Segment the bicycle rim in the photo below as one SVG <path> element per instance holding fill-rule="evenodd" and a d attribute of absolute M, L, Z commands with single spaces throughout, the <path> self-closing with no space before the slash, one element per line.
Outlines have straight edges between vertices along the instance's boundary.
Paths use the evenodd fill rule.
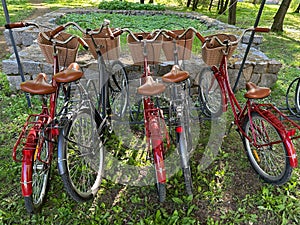
<path fill-rule="evenodd" d="M 94 110 L 85 107 L 74 113 L 72 120 L 68 124 L 61 132 L 59 138 L 58 152 L 59 156 L 59 167 L 66 191 L 75 200 L 79 202 L 88 201 L 96 195 L 101 183 L 103 167 L 103 146 L 102 141 L 98 132 L 97 124 L 94 119 Z"/>
<path fill-rule="evenodd" d="M 252 166 L 262 179 L 269 183 L 275 184 L 279 185 L 285 183 L 289 178 L 291 174 L 292 170 L 290 165 L 287 151 L 280 134 L 276 128 L 270 123 L 265 119 L 256 113 L 252 113 L 252 120 L 254 132 L 253 134 L 251 130 L 252 130 L 249 118 L 245 121 L 243 128 L 246 134 L 253 140 L 255 134 L 256 141 L 258 145 L 265 145 L 261 147 L 255 147 L 248 139 L 244 137 L 244 145 L 247 152 L 247 155 Z M 277 141 L 278 143 L 273 143 Z"/>
<path fill-rule="evenodd" d="M 201 106 L 202 104 L 204 114 L 210 117 L 212 116 L 217 117 L 219 117 L 222 113 L 222 108 L 223 102 L 221 90 L 217 80 L 214 77 L 213 71 L 209 68 L 204 68 L 199 74 L 199 99 Z"/>

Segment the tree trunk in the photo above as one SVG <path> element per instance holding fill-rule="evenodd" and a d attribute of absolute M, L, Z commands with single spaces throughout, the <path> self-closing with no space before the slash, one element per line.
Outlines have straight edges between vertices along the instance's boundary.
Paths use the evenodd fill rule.
<path fill-rule="evenodd" d="M 189 8 L 191 4 L 191 0 L 188 0 L 187 3 L 186 7 L 187 5 L 187 8 Z"/>
<path fill-rule="evenodd" d="M 299 13 L 300 11 L 300 2 L 297 8 L 294 13 Z"/>
<path fill-rule="evenodd" d="M 213 0 L 210 0 L 209 9 L 210 12 L 213 4 Z"/>
<path fill-rule="evenodd" d="M 149 4 L 153 4 L 154 2 L 154 0 L 149 0 Z"/>
<path fill-rule="evenodd" d="M 192 11 L 195 11 L 197 8 L 199 0 L 192 0 L 192 4 L 193 2 L 192 7 Z"/>
<path fill-rule="evenodd" d="M 274 18 L 274 19 L 273 23 L 271 27 L 271 31 L 276 32 L 282 32 L 283 30 L 283 25 L 284 19 L 291 2 L 291 0 L 283 0 Z"/>
<path fill-rule="evenodd" d="M 230 0 L 230 5 L 228 19 L 228 24 L 235 25 L 236 23 L 236 9 L 237 1 L 235 0 Z"/>
<path fill-rule="evenodd" d="M 140 0 L 140 4 L 144 4 L 146 2 L 144 0 Z"/>
<path fill-rule="evenodd" d="M 229 0 L 226 0 L 224 4 L 224 0 L 221 0 L 220 9 L 218 12 L 219 15 L 220 13 L 220 15 L 224 13 L 226 11 L 228 4 Z"/>

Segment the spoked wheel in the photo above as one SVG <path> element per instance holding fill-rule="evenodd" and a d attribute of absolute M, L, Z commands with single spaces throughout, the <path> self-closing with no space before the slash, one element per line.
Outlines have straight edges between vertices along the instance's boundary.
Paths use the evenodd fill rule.
<path fill-rule="evenodd" d="M 111 66 L 111 76 L 109 79 L 109 86 L 108 90 L 109 94 L 111 111 L 114 116 L 121 117 L 125 114 L 126 109 L 128 102 L 128 79 L 126 71 L 123 64 L 119 61 L 114 61 Z"/>
<path fill-rule="evenodd" d="M 219 117 L 222 113 L 223 100 L 221 90 L 217 80 L 215 79 L 213 71 L 210 68 L 206 67 L 207 68 L 202 69 L 200 73 L 199 74 L 199 99 L 201 106 L 202 104 L 203 112 L 204 114 L 209 117 Z"/>
<path fill-rule="evenodd" d="M 154 117 L 150 119 L 149 124 L 150 138 L 152 149 L 153 158 L 156 177 L 158 195 L 159 199 L 160 202 L 164 202 L 166 197 L 166 189 L 165 185 L 166 181 L 166 171 L 164 161 L 164 149 L 162 133 L 160 126 L 159 119 L 158 117 Z"/>
<path fill-rule="evenodd" d="M 295 79 L 295 82 L 297 82 L 295 96 L 295 102 L 296 110 L 298 117 L 300 114 L 300 78 Z"/>
<path fill-rule="evenodd" d="M 87 107 L 83 107 L 75 112 L 73 116 L 60 132 L 58 144 L 58 161 L 59 171 L 63 181 L 66 190 L 71 197 L 78 202 L 82 202 L 90 200 L 96 195 L 100 185 L 102 177 L 103 165 L 103 144 L 99 134 L 98 133 L 98 126 L 95 120 L 94 110 Z"/>
<path fill-rule="evenodd" d="M 249 136 L 252 140 L 256 139 L 257 145 L 261 145 L 261 147 L 255 147 L 247 138 L 243 137 L 244 146 L 247 152 L 248 157 L 252 166 L 262 179 L 269 183 L 279 185 L 283 184 L 288 181 L 291 175 L 292 171 L 292 167 L 290 166 L 289 157 L 281 136 L 277 129 L 270 123 L 265 119 L 256 113 L 252 113 L 253 133 L 251 123 L 249 118 L 244 122 L 243 128 L 247 136 Z"/>
<path fill-rule="evenodd" d="M 32 165 L 23 165 L 27 163 L 23 162 L 22 170 L 22 174 L 31 170 L 32 172 L 32 195 L 24 197 L 25 202 L 25 206 L 28 213 L 33 214 L 39 212 L 45 199 L 47 192 L 48 188 L 48 182 L 50 174 L 50 165 L 42 162 L 37 159 L 37 151 L 33 156 Z M 50 143 L 44 138 L 43 134 L 39 133 L 39 134 L 36 152 L 39 146 L 41 147 L 40 156 L 41 160 L 46 161 L 49 159 L 49 154 L 52 143 Z"/>

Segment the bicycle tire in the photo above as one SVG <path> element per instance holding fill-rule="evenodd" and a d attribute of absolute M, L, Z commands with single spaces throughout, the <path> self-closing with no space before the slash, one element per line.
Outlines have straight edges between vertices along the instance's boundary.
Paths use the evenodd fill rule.
<path fill-rule="evenodd" d="M 295 98 L 295 106 L 297 114 L 298 116 L 300 113 L 300 78 L 296 78 L 298 79 L 296 87 Z"/>
<path fill-rule="evenodd" d="M 204 114 L 209 117 L 218 117 L 222 114 L 223 110 L 222 108 L 223 106 L 223 101 L 221 89 L 219 85 L 217 80 L 215 79 L 213 71 L 209 67 L 205 67 L 200 71 L 199 76 L 199 101 L 202 108 Z"/>
<path fill-rule="evenodd" d="M 253 168 L 260 177 L 265 181 L 272 184 L 279 185 L 286 183 L 289 179 L 291 175 L 292 171 L 292 167 L 290 165 L 288 153 L 286 148 L 282 140 L 283 139 L 276 127 L 261 116 L 257 112 L 252 112 L 251 114 L 253 126 L 254 130 L 255 130 L 256 140 L 258 144 L 266 144 L 280 140 L 280 143 L 276 143 L 272 145 L 263 147 L 259 149 L 255 148 L 246 137 L 243 137 L 243 141 L 245 149 L 247 153 L 248 158 Z M 247 136 L 248 136 L 252 139 L 252 135 L 250 121 L 249 117 L 247 117 L 243 125 L 243 128 Z"/>
<path fill-rule="evenodd" d="M 149 121 L 150 140 L 151 142 L 152 150 L 156 180 L 158 194 L 159 200 L 160 202 L 164 202 L 166 198 L 166 190 L 165 186 L 166 180 L 166 171 L 164 163 L 164 147 L 163 142 L 162 133 L 160 129 L 159 117 L 152 117 Z"/>
<path fill-rule="evenodd" d="M 29 196 L 24 196 L 25 206 L 26 209 L 29 214 L 34 214 L 40 212 L 41 209 L 46 197 L 47 191 L 48 193 L 48 188 L 50 173 L 51 164 L 46 164 L 38 160 L 36 156 L 33 155 L 33 159 L 31 165 L 26 165 L 29 167 L 27 168 L 23 165 L 27 162 L 23 162 L 22 171 L 22 175 L 24 170 L 31 170 L 30 174 L 32 174 L 32 194 Z M 50 143 L 43 137 L 41 133 L 39 133 L 37 145 L 39 145 L 41 141 L 42 143 L 41 145 L 42 147 L 40 151 L 41 153 L 41 159 L 47 161 L 49 157 L 50 147 Z"/>
<path fill-rule="evenodd" d="M 188 143 L 188 137 L 187 133 L 188 131 L 186 126 L 180 126 L 184 129 L 182 131 L 177 133 L 177 139 L 178 145 L 181 161 L 182 170 L 184 178 L 185 184 L 186 193 L 189 195 L 192 195 L 193 193 L 191 169 L 190 168 L 190 162 L 189 157 L 190 159 L 189 152 L 190 152 L 188 149 L 191 144 L 192 143 Z"/>
<path fill-rule="evenodd" d="M 128 82 L 128 78 L 127 73 L 124 66 L 119 60 L 113 62 L 111 65 L 111 75 L 109 81 L 108 95 L 110 99 L 110 101 L 111 113 L 115 116 L 121 118 L 123 117 L 126 111 L 128 103 L 128 87 L 129 89 Z"/>
<path fill-rule="evenodd" d="M 96 195 L 101 183 L 103 169 L 104 167 L 103 144 L 100 136 L 98 133 L 99 127 L 98 129 L 99 123 L 95 120 L 94 109 L 83 106 L 78 111 L 74 112 L 72 117 L 60 131 L 58 142 L 58 165 L 60 174 L 65 188 L 68 194 L 77 202 L 84 202 L 90 200 Z"/>

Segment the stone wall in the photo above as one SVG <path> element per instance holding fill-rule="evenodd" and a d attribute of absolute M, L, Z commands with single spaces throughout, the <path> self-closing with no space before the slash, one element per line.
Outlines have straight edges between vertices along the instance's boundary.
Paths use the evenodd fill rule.
<path fill-rule="evenodd" d="M 21 28 L 12 30 L 18 48 L 25 75 L 25 80 L 41 72 L 48 74 L 52 74 L 52 66 L 46 62 L 36 42 L 38 31 L 32 28 Z M 251 81 L 261 86 L 266 86 L 270 87 L 276 82 L 278 73 L 281 67 L 281 64 L 275 60 L 269 58 L 256 48 L 252 48 L 249 55 L 237 88 L 245 88 L 245 81 Z M 237 28 L 233 26 L 225 24 L 219 21 L 194 13 L 175 13 L 180 16 L 199 20 L 199 22 L 203 23 L 212 30 L 216 30 L 221 33 L 225 32 L 229 30 L 233 33 L 237 33 Z M 14 54 L 8 59 L 3 61 L 3 71 L 7 76 L 12 88 L 18 89 L 21 79 L 18 73 L 17 65 Z M 91 12 L 91 10 L 84 10 L 80 9 L 76 10 L 64 9 L 60 9 L 60 10 L 46 14 L 42 17 L 35 18 L 38 23 L 52 28 L 56 27 L 55 20 L 69 12 L 86 13 Z M 246 48 L 246 44 L 240 44 L 232 57 L 229 61 L 229 72 L 231 84 L 234 84 L 240 67 L 242 58 Z M 193 57 L 185 62 L 185 69 L 189 71 L 194 80 L 194 84 L 197 85 L 198 77 L 202 68 L 208 66 L 202 61 L 201 54 L 191 56 Z M 175 14 L 172 12 L 135 11 L 118 11 L 94 10 L 92 11 L 107 13 L 118 13 L 134 15 L 141 14 L 143 15 L 148 14 Z M 89 65 L 87 62 L 93 61 L 91 57 L 83 55 L 83 56 L 78 57 L 78 61 L 85 65 Z M 164 63 L 158 66 L 161 75 L 170 68 L 171 64 L 169 63 Z M 126 57 L 123 61 L 127 66 L 129 73 L 137 70 L 136 67 L 131 66 Z M 254 46 L 259 46 L 262 40 L 261 36 L 256 36 L 254 40 Z M 8 44 L 11 45 L 7 29 L 4 33 Z M 243 41 L 247 42 L 247 36 Z"/>

